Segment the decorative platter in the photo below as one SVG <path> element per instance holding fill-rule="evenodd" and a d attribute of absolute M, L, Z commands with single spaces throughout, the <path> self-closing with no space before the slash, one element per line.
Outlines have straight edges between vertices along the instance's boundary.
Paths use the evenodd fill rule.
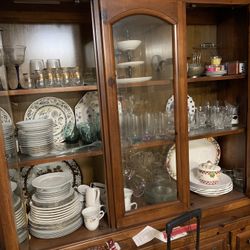
<path fill-rule="evenodd" d="M 189 164 L 190 172 L 193 168 L 197 168 L 199 164 L 209 161 L 216 165 L 219 163 L 220 159 L 221 152 L 220 147 L 218 143 L 214 138 L 210 137 L 206 138 L 194 140 L 189 141 Z M 175 145 L 173 145 L 168 152 L 166 160 L 166 164 L 167 170 L 171 177 L 176 180 L 176 156 Z"/>
<path fill-rule="evenodd" d="M 195 104 L 191 96 L 188 95 L 187 98 L 188 104 L 187 102 L 188 106 L 188 112 L 190 116 L 193 116 L 195 113 Z M 172 95 L 168 100 L 166 106 L 166 111 L 171 112 L 174 108 L 174 96 Z"/>
<path fill-rule="evenodd" d="M 100 114 L 99 107 L 98 95 L 97 91 L 92 91 L 94 92 L 87 92 L 80 100 L 75 107 L 75 113 L 76 125 L 79 129 L 79 125 L 82 123 L 87 123 L 91 121 L 96 118 L 97 119 L 98 118 L 99 120 L 99 112 Z"/>
<path fill-rule="evenodd" d="M 75 118 L 74 113 L 71 108 L 66 102 L 61 99 L 54 97 L 43 97 L 33 102 L 28 108 L 25 113 L 24 120 L 45 119 L 52 119 L 53 121 L 53 132 L 54 142 L 60 142 L 64 141 L 64 129 L 66 125 L 69 131 L 73 131 L 75 124 Z"/>
<path fill-rule="evenodd" d="M 72 185 L 73 187 L 81 185 L 83 179 L 80 167 L 78 165 L 75 160 L 70 160 L 66 161 L 61 161 L 42 164 L 36 165 L 29 167 L 25 167 L 21 169 L 21 174 L 23 182 L 23 187 L 27 196 L 30 198 L 34 191 L 32 184 L 32 180 L 39 176 L 49 173 L 60 172 L 64 172 L 69 173 L 73 176 L 73 181 Z"/>
<path fill-rule="evenodd" d="M 1 119 L 2 124 L 8 123 L 12 123 L 12 120 L 10 116 L 7 111 L 0 107 Z"/>

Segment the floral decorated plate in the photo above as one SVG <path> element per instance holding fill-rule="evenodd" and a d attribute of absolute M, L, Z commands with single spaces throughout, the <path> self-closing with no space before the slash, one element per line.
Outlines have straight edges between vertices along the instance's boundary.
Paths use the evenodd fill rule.
<path fill-rule="evenodd" d="M 206 138 L 194 140 L 189 141 L 189 164 L 190 172 L 193 168 L 197 168 L 199 164 L 204 163 L 210 160 L 213 164 L 218 165 L 220 158 L 221 151 L 218 143 L 214 138 L 210 137 L 211 138 Z M 168 152 L 166 160 L 166 164 L 167 170 L 171 177 L 176 180 L 176 156 L 175 145 L 173 145 Z"/>
<path fill-rule="evenodd" d="M 0 107 L 1 120 L 2 124 L 8 123 L 12 123 L 12 120 L 10 116 L 7 111 Z"/>
<path fill-rule="evenodd" d="M 80 100 L 75 107 L 76 126 L 79 127 L 80 124 L 83 123 L 87 123 L 98 117 L 99 117 L 99 106 L 98 95 L 97 91 L 93 91 L 91 92 L 87 92 Z"/>
<path fill-rule="evenodd" d="M 75 118 L 74 113 L 70 106 L 64 101 L 61 99 L 54 97 L 43 97 L 33 102 L 28 108 L 25 113 L 24 120 L 47 119 L 52 119 L 53 121 L 53 132 L 54 142 L 60 142 L 64 141 L 64 130 L 65 126 L 72 131 L 73 131 L 75 124 Z"/>
<path fill-rule="evenodd" d="M 188 95 L 187 98 L 188 111 L 189 115 L 193 116 L 195 112 L 195 104 L 191 96 Z M 172 95 L 168 100 L 166 106 L 166 111 L 172 111 L 174 107 L 174 96 Z"/>

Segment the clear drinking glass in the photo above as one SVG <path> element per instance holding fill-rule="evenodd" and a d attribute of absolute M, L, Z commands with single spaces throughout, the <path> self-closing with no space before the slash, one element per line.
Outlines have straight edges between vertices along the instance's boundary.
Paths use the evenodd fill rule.
<path fill-rule="evenodd" d="M 32 80 L 32 84 L 35 85 L 36 85 L 35 72 L 38 71 L 42 72 L 43 71 L 45 67 L 43 59 L 31 59 L 30 62 L 30 75 Z"/>
<path fill-rule="evenodd" d="M 53 69 L 56 68 L 60 68 L 61 66 L 60 59 L 47 59 L 46 64 L 48 69 L 49 68 Z"/>
<path fill-rule="evenodd" d="M 206 127 L 207 115 L 205 110 L 204 107 L 200 106 L 199 106 L 197 110 L 198 120 L 199 128 L 202 128 Z"/>

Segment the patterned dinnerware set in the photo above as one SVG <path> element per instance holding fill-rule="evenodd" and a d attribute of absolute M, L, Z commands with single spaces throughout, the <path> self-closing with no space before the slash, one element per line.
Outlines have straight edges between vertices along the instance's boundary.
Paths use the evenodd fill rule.
<path fill-rule="evenodd" d="M 83 222 L 81 214 L 82 208 L 82 204 L 79 199 L 79 197 L 72 187 L 72 183 L 73 181 L 72 176 L 64 172 L 59 173 L 51 173 L 39 176 L 32 181 L 32 184 L 36 191 L 32 196 L 30 204 L 30 211 L 28 216 L 30 233 L 34 236 L 38 238 L 48 239 L 61 237 L 69 234 L 80 228 Z"/>

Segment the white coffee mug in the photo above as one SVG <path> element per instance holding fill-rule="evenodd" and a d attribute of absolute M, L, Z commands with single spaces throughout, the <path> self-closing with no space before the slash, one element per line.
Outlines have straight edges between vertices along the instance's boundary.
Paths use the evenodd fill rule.
<path fill-rule="evenodd" d="M 90 187 L 86 189 L 85 202 L 86 207 L 96 207 L 94 206 L 100 207 L 100 189 L 95 187 Z"/>
<path fill-rule="evenodd" d="M 131 202 L 130 199 L 125 199 L 125 210 L 126 212 L 131 210 L 132 209 L 137 209 L 137 203 L 135 202 Z"/>
<path fill-rule="evenodd" d="M 133 194 L 133 190 L 132 190 L 128 188 L 124 188 L 124 197 L 125 207 L 125 211 L 130 211 L 133 207 L 133 209 L 137 209 L 137 204 L 136 202 L 132 202 L 131 204 L 131 199 Z"/>
<path fill-rule="evenodd" d="M 88 207 L 82 210 L 82 214 L 84 218 L 84 222 L 85 226 L 88 230 L 93 231 L 97 229 L 99 225 L 99 222 L 103 217 L 105 213 L 97 207 Z"/>
<path fill-rule="evenodd" d="M 124 198 L 130 198 L 131 199 L 133 192 L 133 190 L 128 188 L 124 188 Z"/>

